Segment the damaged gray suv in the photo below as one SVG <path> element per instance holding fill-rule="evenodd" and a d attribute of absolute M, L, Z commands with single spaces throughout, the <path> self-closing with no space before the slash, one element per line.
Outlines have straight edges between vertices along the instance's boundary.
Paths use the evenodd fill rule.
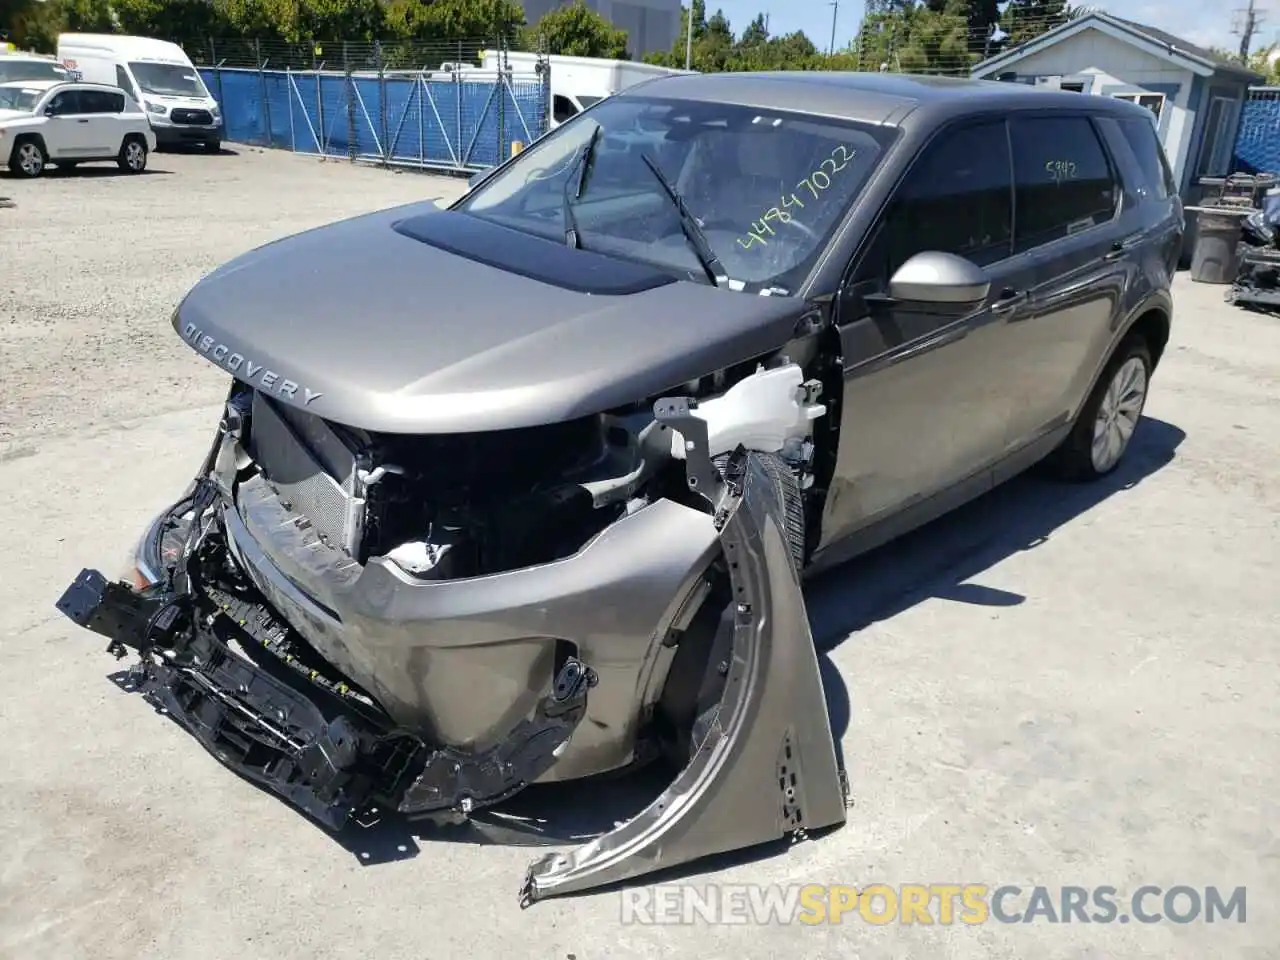
<path fill-rule="evenodd" d="M 335 831 L 373 805 L 414 818 L 461 821 L 535 783 L 591 780 L 661 759 L 673 764 L 671 785 L 637 815 L 581 846 L 537 860 L 524 880 L 523 902 L 604 885 L 713 854 L 844 823 L 847 786 L 831 728 L 801 588 L 802 579 L 932 519 L 1042 460 L 1078 481 L 1113 472 L 1131 440 L 1171 328 L 1170 280 L 1182 242 L 1182 210 L 1148 112 L 1118 100 L 1006 84 L 862 74 L 681 75 L 644 83 L 596 105 L 480 179 L 448 210 L 424 202 L 335 223 L 246 253 L 198 282 L 172 321 L 192 349 L 232 377 L 213 447 L 189 490 L 143 536 L 131 579 L 84 570 L 57 604 L 68 617 L 137 656 L 133 683 L 227 765 Z"/>

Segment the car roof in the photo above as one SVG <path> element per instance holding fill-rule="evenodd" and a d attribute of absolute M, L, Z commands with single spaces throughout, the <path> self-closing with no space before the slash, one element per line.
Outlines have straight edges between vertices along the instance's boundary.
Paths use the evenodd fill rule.
<path fill-rule="evenodd" d="M 1146 109 L 1114 98 L 1088 97 L 1069 91 L 1048 91 L 1025 84 L 1000 81 L 908 74 L 838 71 L 777 71 L 673 75 L 641 82 L 621 92 L 618 96 L 656 96 L 794 111 L 843 119 L 882 122 L 893 116 L 900 118 L 918 107 L 933 107 L 932 112 L 961 114 L 976 111 L 1042 107 L 1067 107 L 1122 113 Z"/>

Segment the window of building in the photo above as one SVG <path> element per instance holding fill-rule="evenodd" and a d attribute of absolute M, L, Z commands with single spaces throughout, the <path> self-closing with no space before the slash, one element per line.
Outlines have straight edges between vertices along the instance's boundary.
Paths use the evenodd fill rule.
<path fill-rule="evenodd" d="M 1160 117 L 1165 101 L 1165 95 L 1157 93 L 1148 94 L 1128 93 L 1114 94 L 1114 98 L 1128 101 L 1149 109 L 1156 118 Z"/>

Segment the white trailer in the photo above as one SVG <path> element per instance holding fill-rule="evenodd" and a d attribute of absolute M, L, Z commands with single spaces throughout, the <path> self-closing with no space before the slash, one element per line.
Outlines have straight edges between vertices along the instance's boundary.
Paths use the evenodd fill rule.
<path fill-rule="evenodd" d="M 656 77 L 693 72 L 625 60 L 554 55 L 545 58 L 549 64 L 552 105 L 549 127 L 554 128 L 601 100 L 643 81 Z M 496 50 L 485 50 L 481 52 L 482 70 L 498 72 L 505 65 L 515 74 L 528 75 L 534 72 L 539 59 L 538 54 L 523 52 L 503 52 Z"/>

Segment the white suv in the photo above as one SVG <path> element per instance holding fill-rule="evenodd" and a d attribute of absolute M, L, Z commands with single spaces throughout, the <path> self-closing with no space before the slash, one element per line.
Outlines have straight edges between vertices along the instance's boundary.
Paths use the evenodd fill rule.
<path fill-rule="evenodd" d="M 0 163 L 6 163 L 13 174 L 24 177 L 39 177 L 50 162 L 61 168 L 72 168 L 81 162 L 116 161 L 121 169 L 132 174 L 145 170 L 149 153 L 155 148 L 155 135 L 141 107 L 119 88 L 101 84 L 47 80 L 0 83 Z"/>

